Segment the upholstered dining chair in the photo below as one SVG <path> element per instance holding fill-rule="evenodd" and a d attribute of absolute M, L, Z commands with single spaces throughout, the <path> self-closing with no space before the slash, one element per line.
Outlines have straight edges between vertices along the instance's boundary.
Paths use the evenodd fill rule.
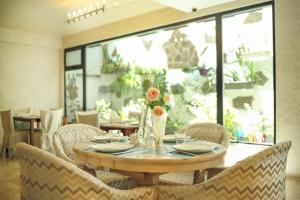
<path fill-rule="evenodd" d="M 216 143 L 221 144 L 226 147 L 228 146 L 228 134 L 224 127 L 221 125 L 214 123 L 195 123 L 190 125 L 189 125 L 181 129 L 181 131 L 187 133 L 185 134 L 189 136 L 192 138 L 208 141 Z"/>
<path fill-rule="evenodd" d="M 200 200 L 277 200 L 281 200 L 285 199 L 286 175 L 286 167 L 288 152 L 291 146 L 291 141 L 284 141 L 273 146 L 245 159 L 230 167 L 220 173 L 207 181 L 199 184 L 187 186 L 165 186 L 157 187 L 157 195 L 158 200 L 172 199 L 189 200 L 195 199 Z"/>
<path fill-rule="evenodd" d="M 181 131 L 185 133 L 192 138 L 207 141 L 216 143 L 224 145 L 226 148 L 228 145 L 228 135 L 224 127 L 218 124 L 214 123 L 195 123 L 190 125 L 189 125 L 180 130 Z M 164 174 L 160 176 L 160 182 L 166 184 L 186 185 L 190 185 L 197 182 L 197 180 L 194 180 L 194 173 L 192 172 L 187 172 L 185 173 L 170 173 Z M 201 181 L 205 180 L 206 178 L 206 171 L 200 171 L 202 172 L 196 171 L 196 175 L 200 177 Z"/>
<path fill-rule="evenodd" d="M 1 150 L 1 156 L 3 156 L 3 153 L 6 153 L 6 157 L 10 158 L 15 144 L 18 142 L 28 142 L 28 131 L 26 131 L 16 130 L 14 126 L 12 112 L 11 110 L 7 110 L 5 111 L 0 111 L 2 127 L 3 131 L 3 138 Z"/>
<path fill-rule="evenodd" d="M 135 182 L 133 178 L 108 171 L 104 169 L 97 168 L 93 168 L 93 166 L 87 166 L 76 160 L 76 156 L 73 150 L 73 145 L 77 143 L 88 143 L 92 140 L 94 136 L 103 135 L 107 133 L 97 128 L 89 125 L 83 124 L 70 124 L 62 127 L 54 133 L 53 142 L 56 155 L 61 158 L 72 163 L 85 170 L 90 169 L 95 170 L 97 177 L 106 184 L 119 189 L 125 189 L 132 188 L 136 186 Z"/>
<path fill-rule="evenodd" d="M 69 199 L 67 200 L 121 200 L 150 200 L 155 199 L 155 190 L 152 188 L 139 188 L 127 190 L 121 190 L 113 188 L 105 184 L 100 180 L 79 168 L 75 165 L 51 154 L 43 150 L 23 143 L 17 145 L 17 150 L 19 157 L 21 177 L 21 199 L 24 200 L 54 200 L 52 199 L 61 200 Z"/>
<path fill-rule="evenodd" d="M 52 140 L 53 138 L 53 134 L 62 126 L 62 122 L 63 110 L 61 109 L 57 109 L 59 110 L 40 111 L 41 125 L 42 132 L 41 143 L 41 148 L 51 153 L 55 153 Z"/>
<path fill-rule="evenodd" d="M 141 117 L 141 112 L 137 112 L 131 111 L 128 113 L 128 118 L 130 119 L 134 119 L 140 121 Z"/>
<path fill-rule="evenodd" d="M 75 116 L 77 123 L 90 125 L 96 127 L 100 127 L 99 119 L 98 114 L 98 112 L 96 111 L 75 111 Z"/>

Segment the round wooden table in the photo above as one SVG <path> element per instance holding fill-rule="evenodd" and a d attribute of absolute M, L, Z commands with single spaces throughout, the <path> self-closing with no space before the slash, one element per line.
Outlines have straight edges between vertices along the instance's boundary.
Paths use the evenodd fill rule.
<path fill-rule="evenodd" d="M 226 153 L 226 148 L 221 145 L 213 143 L 201 141 L 195 141 L 201 144 L 206 143 L 213 144 L 217 147 L 210 152 L 196 155 L 195 156 L 186 154 L 176 153 L 170 144 L 164 144 L 160 149 L 135 147 L 137 149 L 126 153 L 117 155 L 113 154 L 96 152 L 90 148 L 90 144 L 76 144 L 72 147 L 78 160 L 85 164 L 96 166 L 100 166 L 108 168 L 115 172 L 126 175 L 131 176 L 136 180 L 138 184 L 145 185 L 157 184 L 159 175 L 170 172 L 182 172 L 195 171 L 222 166 L 224 163 L 224 157 Z"/>

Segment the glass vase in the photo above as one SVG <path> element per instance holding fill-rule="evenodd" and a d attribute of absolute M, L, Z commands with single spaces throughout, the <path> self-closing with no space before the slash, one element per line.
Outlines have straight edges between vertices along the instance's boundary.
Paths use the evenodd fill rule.
<path fill-rule="evenodd" d="M 160 148 L 162 146 L 163 142 L 163 137 L 165 133 L 166 123 L 167 115 L 165 114 L 161 116 L 156 116 L 152 114 L 151 113 L 152 127 L 153 136 L 154 138 L 155 148 Z"/>
<path fill-rule="evenodd" d="M 149 142 L 151 135 L 151 122 L 150 113 L 151 113 L 150 109 L 147 105 L 143 105 L 141 111 L 142 111 L 141 116 L 138 132 L 137 132 L 138 137 L 138 141 L 139 145 L 144 146 L 144 147 L 148 146 L 150 141 Z"/>

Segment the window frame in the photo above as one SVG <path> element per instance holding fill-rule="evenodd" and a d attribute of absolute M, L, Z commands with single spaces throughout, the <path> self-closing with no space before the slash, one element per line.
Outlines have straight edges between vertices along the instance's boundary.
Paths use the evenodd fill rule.
<path fill-rule="evenodd" d="M 197 21 L 204 21 L 214 19 L 216 24 L 216 61 L 217 65 L 216 72 L 216 82 L 217 104 L 217 123 L 223 125 L 223 94 L 224 90 L 223 77 L 223 53 L 222 22 L 223 16 L 227 16 L 231 14 L 237 14 L 242 12 L 246 12 L 252 9 L 267 6 L 271 6 L 272 12 L 272 23 L 273 31 L 272 29 L 273 55 L 273 81 L 274 115 L 274 132 L 273 143 L 276 144 L 276 131 L 277 133 L 276 124 L 276 71 L 275 32 L 275 16 L 274 1 L 266 1 L 266 2 L 255 4 L 217 13 L 203 16 L 170 24 L 149 29 L 135 32 L 105 39 L 104 40 L 96 41 L 82 45 L 64 49 L 64 73 L 67 71 L 77 69 L 83 69 L 83 110 L 86 110 L 86 77 L 85 48 L 88 46 L 100 43 L 102 44 L 110 41 L 128 37 L 133 36 L 142 36 L 155 33 L 161 30 L 168 30 L 184 26 L 186 24 Z M 77 50 L 81 48 L 81 65 L 70 66 L 66 67 L 66 53 L 72 51 Z M 65 116 L 66 114 L 66 79 L 64 82 L 64 98 Z M 267 144 L 262 144 L 250 143 L 248 144 L 263 145 L 269 145 Z M 65 79 L 65 73 L 63 78 Z M 240 142 L 243 143 L 248 143 L 246 142 Z"/>

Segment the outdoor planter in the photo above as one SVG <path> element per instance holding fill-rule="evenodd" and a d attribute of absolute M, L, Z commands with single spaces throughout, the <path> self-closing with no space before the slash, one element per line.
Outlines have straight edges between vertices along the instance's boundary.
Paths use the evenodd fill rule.
<path fill-rule="evenodd" d="M 250 89 L 254 88 L 254 83 L 252 81 L 246 82 L 242 82 L 238 81 L 240 82 L 235 82 L 225 83 L 225 89 Z"/>

